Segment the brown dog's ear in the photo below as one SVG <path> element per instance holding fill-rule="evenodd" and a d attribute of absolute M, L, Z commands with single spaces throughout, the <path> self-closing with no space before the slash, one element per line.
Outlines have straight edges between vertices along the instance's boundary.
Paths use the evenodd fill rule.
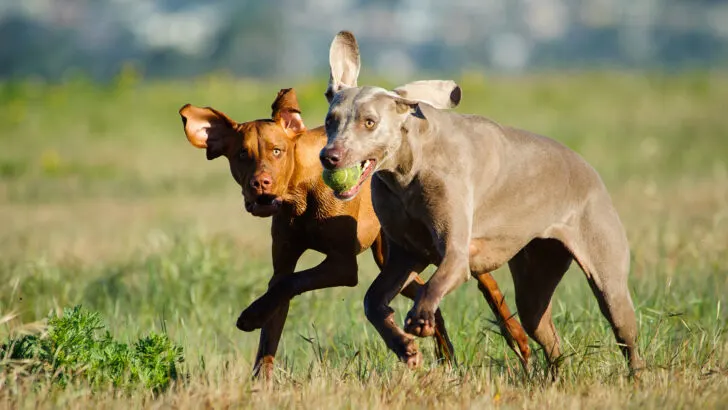
<path fill-rule="evenodd" d="M 287 135 L 291 137 L 300 133 L 306 130 L 306 126 L 304 124 L 300 114 L 301 112 L 298 103 L 295 91 L 292 87 L 287 89 L 281 89 L 272 105 L 272 119 L 284 129 Z"/>
<path fill-rule="evenodd" d="M 350 87 L 356 87 L 360 68 L 360 55 L 358 45 L 355 37 L 350 31 L 341 31 L 336 35 L 331 44 L 329 57 L 330 61 L 330 80 L 325 95 L 329 103 L 330 103 L 336 93 L 342 89 Z"/>
<path fill-rule="evenodd" d="M 224 154 L 227 150 L 235 133 L 235 125 L 237 124 L 223 113 L 208 107 L 204 108 L 186 104 L 179 111 L 187 138 L 192 145 L 198 148 L 206 148 L 207 160 L 214 159 Z"/>

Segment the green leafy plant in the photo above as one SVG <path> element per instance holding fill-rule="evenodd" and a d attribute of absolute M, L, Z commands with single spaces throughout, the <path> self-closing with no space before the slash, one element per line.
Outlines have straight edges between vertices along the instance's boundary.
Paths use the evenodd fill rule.
<path fill-rule="evenodd" d="M 89 311 L 79 306 L 64 310 L 60 316 L 51 313 L 48 318 L 48 331 L 41 335 L 24 335 L 10 339 L 0 347 L 0 370 L 15 363 L 24 363 L 27 374 L 46 376 L 61 386 L 66 386 L 70 380 L 82 380 L 95 387 L 110 385 L 121 388 L 141 384 L 156 392 L 166 389 L 171 382 L 179 378 L 178 365 L 183 362 L 183 352 L 181 347 L 177 346 L 164 334 L 153 333 L 136 341 L 132 347 L 114 340 L 98 313 Z"/>

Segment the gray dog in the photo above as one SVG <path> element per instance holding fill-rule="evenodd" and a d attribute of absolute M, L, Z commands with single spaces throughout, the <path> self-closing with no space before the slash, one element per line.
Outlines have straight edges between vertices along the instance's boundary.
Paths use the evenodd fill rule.
<path fill-rule="evenodd" d="M 554 373 L 561 352 L 559 339 L 551 317 L 551 297 L 573 259 L 580 265 L 633 371 L 642 366 L 636 347 L 637 331 L 635 314 L 627 283 L 630 259 L 625 232 L 607 191 L 597 172 L 574 152 L 552 139 L 501 125 L 483 117 L 437 109 L 425 102 L 411 100 L 405 95 L 376 87 L 355 87 L 359 67 L 350 46 L 354 35 L 343 31 L 335 37 L 330 52 L 331 80 L 326 94 L 330 104 L 325 124 L 329 142 L 321 152 L 321 162 L 328 169 L 362 166 L 362 180 L 372 175 L 372 198 L 376 214 L 392 243 L 387 263 L 366 294 L 364 305 L 367 317 L 397 356 L 411 366 L 418 366 L 422 359 L 412 336 L 424 337 L 434 334 L 434 314 L 443 297 L 467 280 L 470 274 L 493 271 L 507 262 L 514 281 L 518 314 L 527 333 L 541 345 Z M 439 266 L 407 315 L 404 331 L 395 324 L 389 302 L 412 278 L 411 272 L 421 272 L 429 263 Z M 432 89 L 433 98 L 460 98 L 459 89 Z M 335 194 L 345 200 L 357 195 L 357 188 Z"/>

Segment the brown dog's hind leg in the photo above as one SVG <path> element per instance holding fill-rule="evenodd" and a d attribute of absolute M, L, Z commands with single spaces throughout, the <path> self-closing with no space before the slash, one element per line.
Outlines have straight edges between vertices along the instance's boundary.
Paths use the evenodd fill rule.
<path fill-rule="evenodd" d="M 528 368 L 528 362 L 531 355 L 531 351 L 528 342 L 528 337 L 520 323 L 510 311 L 500 290 L 495 280 L 490 273 L 479 273 L 473 272 L 472 274 L 478 281 L 478 287 L 495 315 L 502 334 L 511 349 L 518 357 L 524 368 Z"/>
<path fill-rule="evenodd" d="M 511 349 L 519 358 L 523 367 L 527 370 L 531 352 L 528 342 L 528 336 L 519 322 L 511 312 L 497 283 L 489 271 L 494 269 L 493 256 L 490 252 L 494 247 L 485 240 L 475 238 L 471 240 L 469 248 L 469 259 L 471 274 L 478 282 L 478 287 L 494 314 L 503 336 Z"/>
<path fill-rule="evenodd" d="M 558 335 L 553 323 L 551 313 L 551 299 L 558 284 L 569 267 L 572 260 L 571 254 L 560 241 L 552 239 L 534 239 L 513 257 L 509 263 L 509 267 L 514 281 L 516 297 L 516 303 L 521 322 L 526 331 L 543 349 L 553 378 L 556 379 L 558 360 L 561 355 L 560 343 Z"/>
<path fill-rule="evenodd" d="M 446 330 L 445 322 L 440 310 L 438 309 L 435 315 L 436 324 L 435 333 L 433 337 L 435 341 L 436 353 L 439 362 L 454 364 L 454 348 Z M 380 233 L 372 244 L 371 249 L 374 260 L 378 267 L 382 270 L 384 266 L 384 262 L 387 251 L 387 242 L 381 230 Z M 413 280 L 401 290 L 400 294 L 414 301 L 420 289 L 426 282 L 419 276 L 418 272 L 412 272 Z"/>

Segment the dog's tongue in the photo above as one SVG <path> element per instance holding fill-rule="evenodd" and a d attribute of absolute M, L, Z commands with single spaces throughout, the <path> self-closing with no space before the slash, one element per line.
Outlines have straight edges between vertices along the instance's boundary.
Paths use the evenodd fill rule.
<path fill-rule="evenodd" d="M 354 194 L 358 191 L 359 187 L 359 185 L 358 184 L 353 187 L 347 190 L 342 192 L 338 192 L 339 195 L 344 196 L 350 196 Z"/>

